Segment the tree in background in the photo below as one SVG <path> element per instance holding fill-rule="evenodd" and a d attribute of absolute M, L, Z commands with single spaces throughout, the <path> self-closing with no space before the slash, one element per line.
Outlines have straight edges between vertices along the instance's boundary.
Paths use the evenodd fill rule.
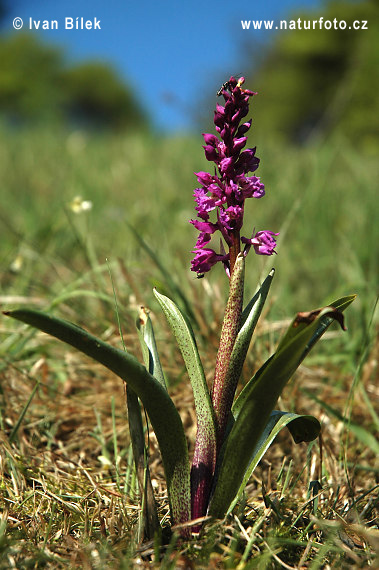
<path fill-rule="evenodd" d="M 148 122 L 145 114 L 131 90 L 123 84 L 113 69 L 102 63 L 86 63 L 71 67 L 67 67 L 62 50 L 42 43 L 33 34 L 19 34 L 0 37 L 0 114 L 8 121 L 18 124 L 40 123 L 46 121 L 66 121 L 88 127 L 132 128 L 146 126 Z"/>
<path fill-rule="evenodd" d="M 123 85 L 112 69 L 101 63 L 93 62 L 88 62 L 69 69 L 61 75 L 66 95 L 66 111 L 69 117 L 77 121 L 100 126 L 109 126 L 117 128 L 140 128 L 147 125 L 146 117 L 136 102 L 134 94 Z"/>
<path fill-rule="evenodd" d="M 304 12 L 291 17 L 295 20 L 299 17 L 303 20 L 318 20 L 321 15 L 326 20 L 345 20 L 348 27 L 355 20 L 367 20 L 367 30 L 328 30 L 324 29 L 306 30 L 289 30 L 278 33 L 276 40 L 266 53 L 258 69 L 246 70 L 244 74 L 252 78 L 248 86 L 265 96 L 256 99 L 257 115 L 259 119 L 258 130 L 274 133 L 277 137 L 297 143 L 301 143 L 322 137 L 336 130 L 367 148 L 378 144 L 379 122 L 379 76 L 378 72 L 379 50 L 379 0 L 373 0 L 361 3 L 341 2 L 325 5 L 321 12 Z M 254 61 L 254 45 L 250 57 Z"/>
<path fill-rule="evenodd" d="M 0 112 L 6 119 L 17 122 L 46 119 L 61 117 L 61 109 L 65 96 L 60 87 L 59 71 L 63 66 L 63 59 L 60 51 L 56 48 L 48 47 L 37 42 L 36 38 L 27 34 L 19 34 L 0 38 L 0 82 L 1 86 L 0 95 Z"/>
<path fill-rule="evenodd" d="M 2 21 L 7 13 L 8 9 L 6 2 L 3 1 L 5 0 L 0 0 L 0 22 Z"/>

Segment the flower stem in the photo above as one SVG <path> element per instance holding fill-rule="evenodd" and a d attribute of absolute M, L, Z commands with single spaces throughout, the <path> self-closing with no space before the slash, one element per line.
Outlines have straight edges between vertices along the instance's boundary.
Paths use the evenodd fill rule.
<path fill-rule="evenodd" d="M 217 435 L 217 451 L 221 447 L 236 388 L 236 384 L 230 371 L 230 361 L 233 348 L 239 329 L 243 303 L 245 258 L 242 254 L 238 254 L 235 260 L 232 275 L 231 273 L 229 296 L 226 308 L 221 332 L 220 343 L 217 357 L 214 382 L 212 389 L 212 400 L 215 412 L 215 416 Z"/>
<path fill-rule="evenodd" d="M 230 276 L 232 275 L 237 257 L 240 252 L 240 233 L 241 232 L 237 231 L 233 233 L 233 242 L 229 249 L 230 269 Z"/>

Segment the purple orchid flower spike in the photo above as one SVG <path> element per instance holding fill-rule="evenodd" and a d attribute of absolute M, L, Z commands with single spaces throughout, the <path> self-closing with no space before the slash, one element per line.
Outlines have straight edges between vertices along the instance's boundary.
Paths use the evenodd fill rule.
<path fill-rule="evenodd" d="M 251 248 L 259 255 L 272 255 L 275 251 L 277 234 L 268 230 L 255 232 L 248 238 L 241 235 L 243 223 L 245 200 L 249 198 L 262 198 L 265 194 L 265 186 L 255 174 L 260 162 L 255 148 L 246 148 L 247 135 L 253 121 L 244 119 L 249 111 L 249 100 L 255 93 L 242 87 L 245 81 L 242 76 L 238 81 L 232 76 L 222 87 L 217 94 L 224 97 L 225 105 L 217 104 L 214 119 L 216 134 L 203 133 L 205 157 L 215 165 L 214 174 L 202 171 L 196 173 L 200 186 L 194 190 L 197 218 L 189 221 L 199 232 L 190 269 L 201 277 L 220 261 L 223 265 L 229 278 L 229 295 L 222 326 L 211 394 L 216 434 L 215 450 L 204 452 L 203 440 L 206 435 L 198 432 L 191 475 L 192 495 L 192 515 L 196 518 L 206 514 L 214 471 L 214 457 L 218 455 L 222 446 L 239 375 L 230 365 L 234 345 L 240 328 L 243 303 L 245 257 Z M 220 244 L 216 252 L 215 246 L 219 238 Z"/>
<path fill-rule="evenodd" d="M 245 244 L 244 252 L 245 256 L 252 245 L 257 255 L 272 255 L 275 251 L 277 233 L 262 230 L 250 238 L 239 236 L 243 224 L 244 204 L 247 198 L 262 198 L 265 194 L 265 188 L 259 177 L 248 174 L 257 171 L 260 160 L 255 154 L 256 148 L 245 148 L 247 141 L 246 133 L 250 129 L 252 121 L 241 122 L 249 112 L 249 98 L 257 93 L 241 87 L 245 80 L 242 76 L 238 81 L 232 76 L 222 87 L 218 93 L 224 97 L 225 105 L 217 104 L 214 119 L 215 128 L 219 136 L 207 133 L 203 134 L 205 145 L 203 146 L 207 160 L 215 164 L 215 175 L 201 171 L 196 174 L 200 187 L 195 189 L 194 194 L 198 220 L 189 220 L 200 231 L 194 251 L 195 256 L 191 263 L 191 270 L 199 274 L 204 274 L 219 261 L 223 263 L 229 277 L 232 274 L 236 259 L 241 250 L 241 242 Z M 225 246 L 217 253 L 210 244 L 216 232 L 220 232 Z"/>

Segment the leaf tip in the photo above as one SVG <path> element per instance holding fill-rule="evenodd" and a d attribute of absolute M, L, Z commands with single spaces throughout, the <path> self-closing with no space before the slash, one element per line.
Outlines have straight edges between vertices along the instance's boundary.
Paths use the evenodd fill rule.
<path fill-rule="evenodd" d="M 343 313 L 336 308 L 332 306 L 326 306 L 326 307 L 307 312 L 298 312 L 292 326 L 295 328 L 299 326 L 302 323 L 309 325 L 318 318 L 325 315 L 337 321 L 341 327 L 342 330 L 346 331 L 347 329 L 344 322 L 344 317 Z"/>
<path fill-rule="evenodd" d="M 139 308 L 138 320 L 138 324 L 141 326 L 146 326 L 147 320 L 148 320 L 149 310 L 145 307 L 141 305 Z"/>

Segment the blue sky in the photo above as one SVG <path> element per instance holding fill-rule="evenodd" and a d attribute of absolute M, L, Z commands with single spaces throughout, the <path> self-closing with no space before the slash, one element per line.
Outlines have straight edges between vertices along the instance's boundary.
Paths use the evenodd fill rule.
<path fill-rule="evenodd" d="M 242 30 L 241 20 L 276 20 L 286 18 L 301 8 L 316 9 L 323 5 L 321 0 L 267 0 L 261 3 L 254 0 L 181 0 L 133 0 L 48 0 L 15 0 L 11 11 L 3 25 L 3 32 L 21 33 L 13 30 L 12 22 L 15 17 L 22 17 L 24 30 L 29 29 L 29 19 L 36 21 L 50 20 L 58 20 L 58 30 L 33 30 L 46 41 L 56 43 L 64 48 L 69 61 L 95 59 L 111 64 L 128 83 L 132 85 L 157 128 L 173 131 L 189 128 L 197 106 L 206 95 L 215 93 L 222 82 L 232 74 L 243 73 L 245 67 L 243 49 L 245 42 L 253 42 L 258 57 L 263 42 L 270 42 L 275 32 Z M 100 21 L 101 30 L 87 30 L 65 29 L 66 17 Z"/>

